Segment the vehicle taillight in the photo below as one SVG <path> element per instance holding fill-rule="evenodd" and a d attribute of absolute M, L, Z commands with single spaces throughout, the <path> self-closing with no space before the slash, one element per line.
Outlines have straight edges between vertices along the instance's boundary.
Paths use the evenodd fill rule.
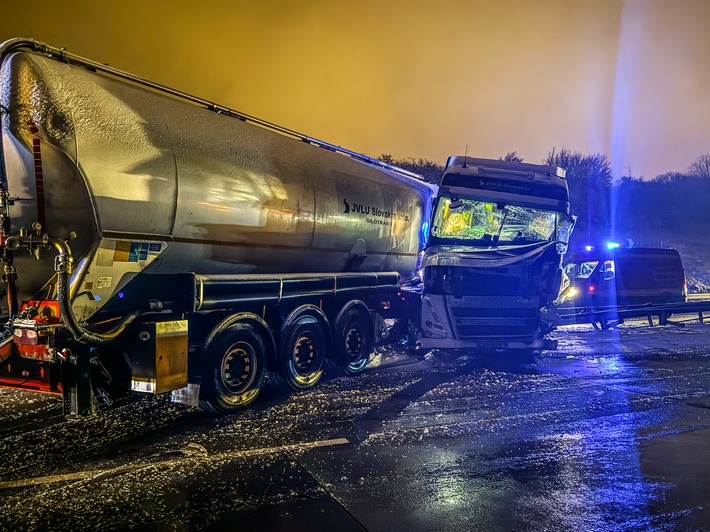
<path fill-rule="evenodd" d="M 594 292 L 595 294 L 595 286 L 593 285 L 589 285 L 588 288 L 588 292 L 593 294 Z"/>

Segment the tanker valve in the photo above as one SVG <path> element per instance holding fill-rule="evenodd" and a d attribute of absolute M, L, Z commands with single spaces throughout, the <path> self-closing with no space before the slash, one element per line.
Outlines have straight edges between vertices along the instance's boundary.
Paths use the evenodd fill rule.
<path fill-rule="evenodd" d="M 49 248 L 53 245 L 61 250 L 63 244 L 68 240 L 76 238 L 76 234 L 73 230 L 64 240 L 52 238 L 46 233 L 42 234 L 42 225 L 38 222 L 34 222 L 32 225 L 33 234 L 24 227 L 20 228 L 19 235 L 6 238 L 5 243 L 7 249 L 13 251 L 17 250 L 21 248 L 25 248 L 29 251 L 30 255 L 34 255 L 39 261 L 41 248 Z"/>
<path fill-rule="evenodd" d="M 74 364 L 76 363 L 75 358 L 75 357 L 70 349 L 64 348 L 59 352 L 57 353 L 57 357 L 60 362 L 66 362 Z"/>

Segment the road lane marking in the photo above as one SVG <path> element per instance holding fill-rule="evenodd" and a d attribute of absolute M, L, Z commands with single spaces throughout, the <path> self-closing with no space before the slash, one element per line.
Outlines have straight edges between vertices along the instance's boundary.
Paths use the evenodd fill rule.
<path fill-rule="evenodd" d="M 0 490 L 6 489 L 89 479 L 94 480 L 149 468 L 162 469 L 174 464 L 190 460 L 217 461 L 233 458 L 240 458 L 271 454 L 284 453 L 333 446 L 349 444 L 349 440 L 342 438 L 314 441 L 263 448 L 259 448 L 236 451 L 228 451 L 206 456 L 201 452 L 195 452 L 196 447 L 205 448 L 197 444 L 190 444 L 180 452 L 186 452 L 187 456 L 154 462 L 122 466 L 113 468 L 83 471 L 71 473 L 0 482 Z"/>

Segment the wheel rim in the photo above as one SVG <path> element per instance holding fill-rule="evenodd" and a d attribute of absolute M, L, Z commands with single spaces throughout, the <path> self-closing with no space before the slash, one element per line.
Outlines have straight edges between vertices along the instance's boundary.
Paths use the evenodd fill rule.
<path fill-rule="evenodd" d="M 349 359 L 353 361 L 357 361 L 362 357 L 364 341 L 362 332 L 360 328 L 357 324 L 353 324 L 347 331 L 345 337 L 345 351 Z"/>
<path fill-rule="evenodd" d="M 322 366 L 324 358 L 324 350 L 323 341 L 320 335 L 314 331 L 302 331 L 295 339 L 292 344 L 291 355 L 287 363 L 285 374 L 290 386 L 297 390 L 303 390 L 313 387 L 320 379 L 323 373 Z"/>
<path fill-rule="evenodd" d="M 226 390 L 233 394 L 239 394 L 249 390 L 254 382 L 258 371 L 258 366 L 256 353 L 253 347 L 249 344 L 245 342 L 237 342 L 228 349 L 222 359 L 220 370 L 220 375 L 222 383 Z"/>
<path fill-rule="evenodd" d="M 369 361 L 370 357 L 369 345 L 368 345 L 366 328 L 360 320 L 363 319 L 359 314 L 354 314 L 343 332 L 343 346 L 344 364 L 346 372 L 351 373 L 358 373 L 366 366 Z"/>
<path fill-rule="evenodd" d="M 310 374 L 313 370 L 313 365 L 317 362 L 316 357 L 316 348 L 312 338 L 308 335 L 304 334 L 297 339 L 293 346 L 292 357 L 293 368 L 297 374 L 302 376 Z"/>

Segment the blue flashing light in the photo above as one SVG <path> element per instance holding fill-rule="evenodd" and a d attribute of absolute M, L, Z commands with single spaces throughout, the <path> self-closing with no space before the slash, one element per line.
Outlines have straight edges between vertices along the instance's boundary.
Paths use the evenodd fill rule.
<path fill-rule="evenodd" d="M 584 249 L 586 250 L 584 251 L 591 251 L 593 250 L 593 246 L 589 245 L 586 245 Z"/>
<path fill-rule="evenodd" d="M 605 243 L 607 250 L 614 250 L 620 248 L 620 244 L 617 242 L 609 241 Z"/>
<path fill-rule="evenodd" d="M 423 221 L 421 225 L 421 235 L 420 233 L 421 238 L 422 246 L 425 247 L 428 245 L 429 235 L 429 222 L 427 221 Z"/>
<path fill-rule="evenodd" d="M 119 299 L 123 299 L 124 298 L 124 294 L 123 292 L 119 292 L 117 295 Z"/>

